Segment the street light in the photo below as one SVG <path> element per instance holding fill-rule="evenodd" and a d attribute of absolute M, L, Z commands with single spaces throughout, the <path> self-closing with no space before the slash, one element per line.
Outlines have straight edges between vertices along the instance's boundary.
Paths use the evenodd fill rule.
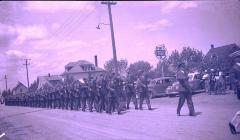
<path fill-rule="evenodd" d="M 97 27 L 95 28 L 100 29 L 100 25 L 109 25 L 111 24 L 99 23 Z"/>

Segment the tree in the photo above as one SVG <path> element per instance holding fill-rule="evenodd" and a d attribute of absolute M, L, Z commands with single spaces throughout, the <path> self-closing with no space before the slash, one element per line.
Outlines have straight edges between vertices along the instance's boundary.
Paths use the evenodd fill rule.
<path fill-rule="evenodd" d="M 204 56 L 202 52 L 203 51 L 196 50 L 198 49 L 188 47 L 184 47 L 182 51 L 180 52 L 176 50 L 173 51 L 169 57 L 167 61 L 168 65 L 168 69 L 171 71 L 176 71 L 177 67 L 180 63 L 185 63 L 190 71 L 198 70 L 202 68 L 203 64 L 203 60 Z"/>
<path fill-rule="evenodd" d="M 195 71 L 193 70 L 200 69 L 202 67 L 203 63 L 202 64 L 204 56 L 202 52 L 203 51 L 196 50 L 198 49 L 188 47 L 184 47 L 180 55 L 182 63 L 183 62 L 185 62 L 190 71 Z"/>
<path fill-rule="evenodd" d="M 120 59 L 122 60 L 117 61 L 118 65 L 118 70 L 121 75 L 124 75 L 127 69 L 128 63 L 129 62 L 125 59 Z M 107 61 L 106 61 L 104 65 L 104 69 L 109 72 L 114 72 L 114 61 L 115 60 L 111 59 Z"/>
<path fill-rule="evenodd" d="M 38 82 L 36 80 L 30 85 L 29 90 L 29 91 L 33 92 L 37 90 L 38 86 Z"/>
<path fill-rule="evenodd" d="M 149 62 L 145 61 L 140 61 L 130 64 L 130 66 L 128 68 L 128 72 L 134 76 L 135 78 L 138 77 L 139 71 L 146 72 L 144 73 L 149 73 L 152 67 Z"/>
<path fill-rule="evenodd" d="M 162 77 L 162 66 L 163 64 L 163 68 L 164 76 L 171 76 L 175 75 L 174 70 L 169 68 L 171 67 L 170 66 L 167 61 L 161 61 L 163 62 L 159 61 L 156 68 L 154 70 L 156 79 L 158 77 Z"/>

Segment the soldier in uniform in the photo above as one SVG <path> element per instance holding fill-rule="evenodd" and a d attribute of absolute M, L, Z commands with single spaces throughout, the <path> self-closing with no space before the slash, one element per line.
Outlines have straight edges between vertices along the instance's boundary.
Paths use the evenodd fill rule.
<path fill-rule="evenodd" d="M 102 75 L 100 75 L 99 85 L 98 89 L 99 87 L 99 96 L 100 94 L 99 101 L 99 110 L 98 110 L 100 113 L 104 110 L 106 109 L 106 103 L 105 105 L 106 100 L 106 96 L 108 91 L 107 90 L 107 82 L 106 77 L 105 77 Z"/>
<path fill-rule="evenodd" d="M 89 93 L 87 92 L 89 92 L 88 83 L 87 79 L 84 78 L 84 80 L 83 78 L 84 82 L 82 86 L 81 87 L 81 103 L 82 111 L 85 111 L 86 107 L 86 103 L 88 96 Z"/>
<path fill-rule="evenodd" d="M 55 100 L 54 103 L 55 101 L 54 108 L 56 108 L 60 109 L 60 88 L 58 87 L 54 93 L 55 93 Z"/>
<path fill-rule="evenodd" d="M 64 109 L 64 87 L 61 88 L 59 94 L 60 92 L 60 108 L 63 109 Z"/>
<path fill-rule="evenodd" d="M 74 107 L 74 103 L 75 97 L 74 96 L 75 92 L 73 86 L 71 86 L 68 91 L 69 91 L 69 102 L 70 110 L 71 110 L 75 109 L 72 107 Z"/>
<path fill-rule="evenodd" d="M 79 89 L 79 85 L 74 85 L 73 92 L 74 90 L 73 94 L 74 98 L 73 99 L 73 104 L 74 108 L 72 109 L 77 110 L 80 108 L 79 103 L 80 105 L 79 101 L 80 103 L 80 98 L 79 100 L 80 96 L 79 91 L 80 93 Z"/>
<path fill-rule="evenodd" d="M 151 110 L 150 98 L 149 97 L 148 86 L 149 82 L 147 78 L 147 75 L 146 74 L 142 74 L 138 79 L 136 89 L 140 99 L 139 100 L 139 109 L 142 110 L 142 107 L 144 99 L 145 99 L 149 110 Z"/>
<path fill-rule="evenodd" d="M 93 105 L 96 92 L 96 84 L 93 78 L 91 76 L 89 79 L 88 89 L 89 88 L 88 96 L 87 100 L 88 106 L 90 112 L 93 112 L 92 108 L 93 110 Z"/>
<path fill-rule="evenodd" d="M 68 110 L 69 104 L 69 92 L 67 87 L 65 86 L 63 94 L 64 98 L 64 107 L 67 111 Z"/>
<path fill-rule="evenodd" d="M 115 73 L 112 73 L 109 80 L 110 80 L 107 87 L 108 91 L 107 98 L 107 107 L 106 111 L 107 110 L 106 112 L 109 114 L 113 113 L 111 112 L 114 111 L 115 107 L 116 97 L 117 92 L 116 94 L 116 86 L 117 86 L 115 78 Z"/>
<path fill-rule="evenodd" d="M 188 82 L 188 75 L 185 64 L 184 63 L 180 63 L 182 64 L 179 64 L 177 74 L 177 79 L 179 82 L 180 83 L 179 94 L 180 95 L 177 109 L 177 115 L 180 116 L 180 112 L 183 105 L 185 101 L 186 98 L 187 102 L 189 110 L 189 114 L 190 116 L 194 116 L 195 114 L 194 107 L 192 99 L 192 94 L 190 86 Z"/>
<path fill-rule="evenodd" d="M 135 86 L 134 83 L 135 85 L 134 81 L 134 77 L 129 73 L 127 77 L 125 88 L 126 95 L 127 101 L 127 109 L 129 109 L 129 106 L 132 99 L 133 102 L 136 110 L 137 108 L 138 110 L 138 104 L 136 96 Z"/>

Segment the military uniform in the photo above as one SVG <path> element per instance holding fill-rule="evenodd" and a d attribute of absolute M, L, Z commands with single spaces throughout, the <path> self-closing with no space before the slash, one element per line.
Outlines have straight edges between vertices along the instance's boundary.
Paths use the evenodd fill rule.
<path fill-rule="evenodd" d="M 134 82 L 134 80 L 132 76 L 128 76 L 130 77 L 127 77 L 126 86 L 125 84 L 125 89 L 127 104 L 126 102 L 127 106 L 127 109 L 129 109 L 129 106 L 132 99 L 133 102 L 136 110 L 137 108 L 138 110 L 138 104 L 136 96 L 136 92 Z"/>
<path fill-rule="evenodd" d="M 148 83 L 149 83 L 146 77 L 147 76 L 142 75 L 144 76 L 142 76 L 138 79 L 136 89 L 139 96 L 139 109 L 142 110 L 142 107 L 144 99 L 145 99 L 149 110 L 151 110 L 150 97 L 149 98 Z"/>
<path fill-rule="evenodd" d="M 88 94 L 89 91 L 88 84 L 86 79 L 84 79 L 84 82 L 81 88 L 81 103 L 82 111 L 85 111 L 86 107 L 86 103 L 88 96 L 89 92 Z"/>
<path fill-rule="evenodd" d="M 102 110 L 106 110 L 106 106 L 105 102 L 106 104 L 107 91 L 108 93 L 107 88 L 107 84 L 108 84 L 106 79 L 104 78 L 102 78 L 99 82 L 99 92 L 100 96 L 99 101 L 99 110 L 97 111 L 102 112 Z"/>
<path fill-rule="evenodd" d="M 87 101 L 89 110 L 90 112 L 94 111 L 91 109 L 93 109 L 93 105 L 95 97 L 96 87 L 95 82 L 94 84 L 94 80 L 90 79 L 89 81 L 90 81 L 88 85 L 89 89 Z"/>
<path fill-rule="evenodd" d="M 180 115 L 180 112 L 183 105 L 185 101 L 186 98 L 188 106 L 189 110 L 189 114 L 191 115 L 194 115 L 195 114 L 194 107 L 192 99 L 192 94 L 190 86 L 188 82 L 188 75 L 185 69 L 180 69 L 182 68 L 181 66 L 177 72 L 177 79 L 179 82 L 180 83 L 179 94 L 180 95 L 177 109 L 177 114 Z"/>

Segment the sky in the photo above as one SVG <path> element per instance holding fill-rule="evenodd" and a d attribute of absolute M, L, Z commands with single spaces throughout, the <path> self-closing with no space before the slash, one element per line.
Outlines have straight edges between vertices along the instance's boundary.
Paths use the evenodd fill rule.
<path fill-rule="evenodd" d="M 27 85 L 26 70 L 24 64 L 24 58 L 30 59 L 29 72 L 30 83 L 37 79 L 37 76 L 43 76 L 49 74 L 63 74 L 66 63 L 82 60 L 87 60 L 94 63 L 94 55 L 98 56 L 98 65 L 103 68 L 105 62 L 113 57 L 110 26 L 101 24 L 99 30 L 95 27 L 100 23 L 109 24 L 109 20 L 107 6 L 102 4 L 98 1 L 21 1 L 0 1 L 0 59 L 1 63 L 0 68 L 0 90 L 5 88 L 4 74 L 8 75 L 8 87 L 13 87 L 19 81 Z M 140 60 L 148 61 L 155 68 L 158 61 L 154 54 L 155 47 L 164 43 L 169 55 L 175 49 L 180 51 L 185 46 L 189 46 L 201 50 L 206 54 L 212 43 L 216 47 L 233 43 L 240 44 L 240 0 L 230 0 L 208 1 L 120 1 L 115 5 L 112 6 L 112 12 L 117 54 L 117 59 L 127 59 L 130 64 Z"/>

